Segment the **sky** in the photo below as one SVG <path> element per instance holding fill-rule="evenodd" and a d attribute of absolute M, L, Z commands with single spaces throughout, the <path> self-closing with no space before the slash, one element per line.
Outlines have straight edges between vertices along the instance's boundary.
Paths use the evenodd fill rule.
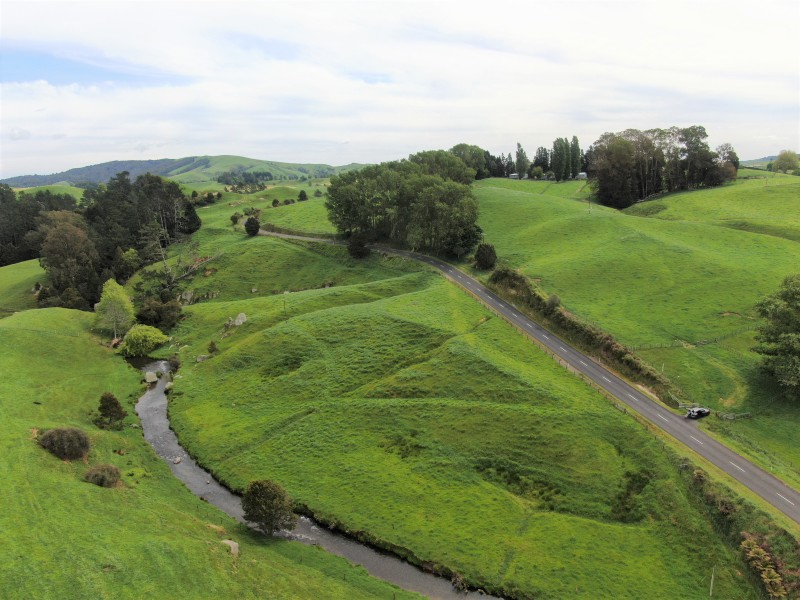
<path fill-rule="evenodd" d="M 495 154 L 513 152 L 520 142 L 530 158 L 539 146 L 551 147 L 554 138 L 577 135 L 584 149 L 608 130 L 705 125 L 711 147 L 731 142 L 741 159 L 761 158 L 787 148 L 800 151 L 800 53 L 798 49 L 800 3 L 792 1 L 560 0 L 517 2 L 434 1 L 302 2 L 93 1 L 0 1 L 0 178 L 29 174 L 46 174 L 108 161 L 230 154 L 268 160 L 338 165 L 400 159 L 420 150 L 447 148 L 462 142 L 476 144 Z"/>

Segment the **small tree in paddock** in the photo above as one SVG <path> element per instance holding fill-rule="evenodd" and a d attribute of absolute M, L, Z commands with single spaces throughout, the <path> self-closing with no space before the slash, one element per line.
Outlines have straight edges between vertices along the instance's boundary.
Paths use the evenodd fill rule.
<path fill-rule="evenodd" d="M 245 520 L 254 523 L 256 527 L 267 535 L 272 535 L 277 529 L 285 529 L 290 530 L 294 528 L 296 523 L 296 517 L 293 511 L 293 501 L 281 486 L 271 480 L 257 480 L 249 484 L 242 499 L 242 505 Z"/>
<path fill-rule="evenodd" d="M 753 349 L 763 356 L 763 369 L 775 379 L 790 396 L 800 399 L 800 273 L 786 278 L 778 291 L 767 297 L 756 305 L 757 312 L 765 320 L 759 328 L 756 339 L 760 344 Z"/>
<path fill-rule="evenodd" d="M 128 415 L 115 395 L 109 392 L 104 392 L 101 397 L 98 410 L 99 414 L 98 418 L 94 421 L 97 426 L 104 429 L 108 429 L 119 428 L 121 421 Z"/>
<path fill-rule="evenodd" d="M 485 270 L 491 269 L 495 266 L 497 258 L 496 252 L 494 247 L 492 244 L 482 243 L 477 246 L 475 257 L 475 263 L 477 268 Z"/>
<path fill-rule="evenodd" d="M 245 221 L 245 225 L 244 225 L 246 233 L 251 237 L 257 235 L 260 229 L 260 222 L 254 217 L 250 217 Z"/>
<path fill-rule="evenodd" d="M 298 200 L 300 201 L 304 201 L 308 200 L 308 196 L 306 191 L 301 189 L 298 195 Z"/>
<path fill-rule="evenodd" d="M 56 428 L 47 431 L 38 438 L 38 441 L 41 446 L 57 457 L 63 460 L 75 460 L 84 458 L 89 451 L 90 447 L 90 441 L 88 435 L 80 429 L 74 428 Z"/>
<path fill-rule="evenodd" d="M 276 199 L 275 198 L 272 202 L 272 206 L 274 207 L 278 207 L 281 203 L 280 204 L 280 200 Z"/>

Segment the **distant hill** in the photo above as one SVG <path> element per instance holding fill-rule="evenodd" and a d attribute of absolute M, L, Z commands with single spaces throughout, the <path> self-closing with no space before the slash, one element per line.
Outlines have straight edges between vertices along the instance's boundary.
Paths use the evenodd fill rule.
<path fill-rule="evenodd" d="M 322 164 L 299 164 L 268 161 L 236 156 L 195 156 L 176 159 L 114 161 L 72 169 L 62 172 L 49 175 L 28 175 L 9 178 L 0 181 L 12 187 L 33 187 L 67 183 L 79 187 L 89 184 L 105 183 L 112 177 L 122 171 L 128 171 L 133 178 L 145 173 L 150 173 L 170 178 L 180 183 L 190 185 L 216 181 L 216 177 L 226 172 L 270 171 L 276 178 L 297 179 L 302 177 L 313 178 L 323 178 L 342 172 L 358 168 L 363 165 L 353 164 L 341 166 L 333 166 Z"/>
<path fill-rule="evenodd" d="M 758 167 L 765 168 L 768 163 L 773 161 L 777 158 L 776 154 L 775 156 L 769 156 L 757 159 L 753 159 L 744 161 L 740 161 L 740 167 Z"/>

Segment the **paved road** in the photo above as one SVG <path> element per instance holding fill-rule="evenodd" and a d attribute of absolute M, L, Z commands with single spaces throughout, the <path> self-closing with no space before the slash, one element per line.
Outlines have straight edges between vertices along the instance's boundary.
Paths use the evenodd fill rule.
<path fill-rule="evenodd" d="M 381 251 L 403 256 L 426 263 L 438 269 L 450 280 L 467 291 L 486 306 L 509 322 L 549 351 L 637 413 L 687 446 L 758 495 L 800 525 L 800 493 L 699 429 L 696 421 L 689 420 L 654 401 L 648 396 L 521 313 L 512 305 L 497 296 L 477 281 L 448 263 L 432 257 L 414 252 L 380 247 Z M 304 236 L 283 234 L 261 231 L 262 234 L 291 239 L 342 244 L 336 241 Z"/>

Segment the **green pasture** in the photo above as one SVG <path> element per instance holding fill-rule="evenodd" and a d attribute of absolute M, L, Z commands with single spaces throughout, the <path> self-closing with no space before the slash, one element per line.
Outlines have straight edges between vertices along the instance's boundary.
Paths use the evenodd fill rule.
<path fill-rule="evenodd" d="M 14 312 L 34 308 L 38 305 L 33 290 L 37 282 L 43 285 L 47 282 L 46 274 L 39 264 L 38 259 L 35 259 L 0 267 L 0 319 Z"/>
<path fill-rule="evenodd" d="M 70 194 L 78 200 L 82 200 L 84 189 L 80 188 L 65 183 L 63 184 L 58 184 L 25 188 L 15 188 L 15 191 L 20 192 L 24 192 L 30 194 L 34 194 L 38 191 L 48 191 L 54 194 Z"/>
<path fill-rule="evenodd" d="M 520 182 L 515 192 L 506 180 L 500 188 L 491 180 L 475 184 L 481 210 L 480 222 L 488 241 L 494 243 L 501 261 L 521 270 L 548 292 L 558 294 L 567 309 L 601 327 L 629 346 L 669 377 L 688 399 L 727 413 L 753 413 L 754 420 L 706 421 L 708 427 L 749 456 L 793 483 L 800 483 L 800 458 L 796 434 L 800 421 L 797 407 L 780 400 L 778 392 L 758 370 L 758 356 L 750 351 L 757 320 L 753 307 L 761 298 L 777 289 L 784 277 L 800 269 L 800 195 L 794 178 L 786 176 L 768 180 L 743 180 L 721 188 L 674 195 L 637 205 L 622 213 L 596 205 L 527 193 Z"/>
<path fill-rule="evenodd" d="M 0 373 L 0 442 L 4 457 L 0 469 L 4 489 L 0 503 L 0 530 L 4 533 L 0 559 L 0 577 L 3 599 L 169 598 L 416 598 L 366 575 L 364 571 L 318 549 L 258 536 L 189 492 L 171 473 L 165 462 L 157 457 L 135 427 L 134 401 L 143 391 L 138 373 L 110 351 L 91 333 L 92 314 L 64 309 L 22 311 L 0 321 Z M 33 438 L 37 431 L 60 426 L 76 426 L 89 433 L 93 445 L 87 461 L 62 462 L 41 449 Z M 129 413 L 122 431 L 100 431 L 91 422 L 91 411 L 96 409 L 100 395 L 107 390 L 118 396 Z M 112 463 L 123 471 L 122 486 L 109 490 L 83 482 L 83 474 L 93 464 Z M 228 538 L 240 543 L 240 557 L 233 557 L 221 541 Z"/>
<path fill-rule="evenodd" d="M 721 597 L 754 598 L 740 572 L 742 567 L 699 512 L 658 443 L 631 419 L 450 283 L 425 267 L 376 255 L 355 263 L 342 248 L 220 233 L 203 238 L 203 249 L 230 244 L 225 265 L 208 279 L 230 277 L 222 271 L 244 273 L 255 267 L 268 286 L 240 290 L 189 306 L 164 355 L 178 350 L 183 363 L 170 404 L 171 422 L 185 445 L 231 487 L 241 489 L 252 479 L 267 477 L 278 481 L 320 518 L 385 545 L 406 549 L 419 560 L 447 566 L 476 583 L 523 597 L 575 598 L 622 597 L 704 598 L 714 564 Z M 227 320 L 243 311 L 248 319 L 241 327 L 226 327 Z M 210 359 L 197 363 L 213 340 L 219 350 Z M 350 276 L 325 288 L 346 264 Z M 301 287 L 295 283 L 299 271 L 309 278 Z"/>
<path fill-rule="evenodd" d="M 669 220 L 698 222 L 780 237 L 800 243 L 800 178 L 775 173 L 773 178 L 754 180 L 740 180 L 733 184 L 719 188 L 674 194 L 662 200 L 650 201 L 638 204 L 626 210 L 625 214 Z"/>

